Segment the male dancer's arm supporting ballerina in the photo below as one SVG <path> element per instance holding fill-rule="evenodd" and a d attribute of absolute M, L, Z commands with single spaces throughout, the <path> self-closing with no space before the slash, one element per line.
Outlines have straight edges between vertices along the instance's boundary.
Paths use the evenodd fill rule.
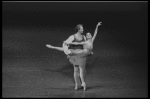
<path fill-rule="evenodd" d="M 58 47 L 47 44 L 46 46 L 49 48 L 54 49 L 61 51 L 64 51 L 66 55 L 67 54 L 82 54 L 80 53 L 88 54 L 92 54 L 91 50 L 93 49 L 93 43 L 96 37 L 98 29 L 98 26 L 100 26 L 102 22 L 99 22 L 96 27 L 93 38 L 91 34 L 92 33 L 87 33 L 86 35 L 86 39 L 88 39 L 84 42 L 79 42 L 81 43 L 75 42 L 71 42 L 74 40 L 74 36 L 70 36 L 69 39 L 63 43 L 63 47 Z M 67 46 L 66 42 L 68 43 L 69 41 L 69 44 L 82 45 L 84 46 L 84 49 L 79 51 L 73 51 L 69 49 L 68 48 L 68 44 Z"/>

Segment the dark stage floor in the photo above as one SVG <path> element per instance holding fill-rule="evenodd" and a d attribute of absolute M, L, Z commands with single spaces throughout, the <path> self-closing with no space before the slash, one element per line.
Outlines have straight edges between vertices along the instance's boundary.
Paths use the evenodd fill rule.
<path fill-rule="evenodd" d="M 148 97 L 147 71 L 146 64 L 142 63 L 138 63 L 130 61 L 128 59 L 109 57 L 104 57 L 92 56 L 92 57 L 88 59 L 87 70 L 86 83 L 87 81 L 87 89 L 85 92 L 81 89 L 80 89 L 76 91 L 74 90 L 73 67 L 69 62 L 64 54 L 60 57 L 57 55 L 52 58 L 51 57 L 50 55 L 44 56 L 38 58 L 25 56 L 17 56 L 13 59 L 11 58 L 3 59 L 3 68 L 2 70 L 3 74 L 2 76 L 3 80 L 2 82 L 3 86 L 2 91 L 2 96 L 5 97 Z"/>

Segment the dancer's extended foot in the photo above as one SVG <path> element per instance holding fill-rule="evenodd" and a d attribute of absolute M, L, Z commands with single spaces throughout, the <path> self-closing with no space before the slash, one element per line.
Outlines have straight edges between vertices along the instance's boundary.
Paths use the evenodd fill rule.
<path fill-rule="evenodd" d="M 85 92 L 86 89 L 86 84 L 84 83 L 83 82 L 81 86 L 82 86 Z"/>
<path fill-rule="evenodd" d="M 76 84 L 75 89 L 76 90 L 78 90 L 78 86 Z"/>
<path fill-rule="evenodd" d="M 45 45 L 49 48 L 54 48 L 54 47 L 48 44 Z"/>

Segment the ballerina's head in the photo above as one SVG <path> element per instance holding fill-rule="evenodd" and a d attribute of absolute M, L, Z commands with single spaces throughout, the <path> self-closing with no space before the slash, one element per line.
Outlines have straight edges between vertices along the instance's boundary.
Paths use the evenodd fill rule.
<path fill-rule="evenodd" d="M 86 35 L 87 40 L 92 39 L 92 37 L 91 33 L 88 32 Z"/>

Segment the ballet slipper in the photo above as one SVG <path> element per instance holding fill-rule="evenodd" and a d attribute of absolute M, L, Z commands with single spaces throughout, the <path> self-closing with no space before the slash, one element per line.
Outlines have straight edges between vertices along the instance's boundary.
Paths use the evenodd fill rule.
<path fill-rule="evenodd" d="M 54 47 L 50 45 L 45 45 L 50 48 L 54 48 Z"/>
<path fill-rule="evenodd" d="M 78 90 L 78 86 L 76 84 L 75 89 L 76 90 Z"/>
<path fill-rule="evenodd" d="M 84 91 L 86 90 L 86 85 L 87 84 L 83 83 L 80 85 L 82 86 Z"/>

